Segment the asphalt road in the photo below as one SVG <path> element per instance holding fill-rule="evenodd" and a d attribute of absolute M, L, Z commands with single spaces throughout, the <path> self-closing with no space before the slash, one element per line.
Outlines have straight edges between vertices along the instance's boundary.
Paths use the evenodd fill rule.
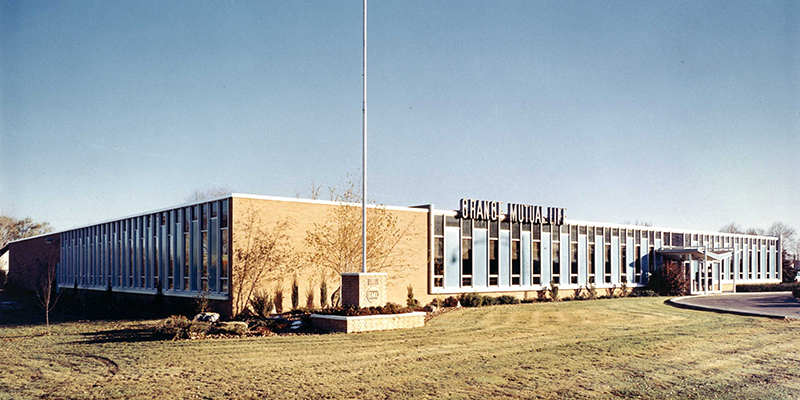
<path fill-rule="evenodd" d="M 725 294 L 702 296 L 693 296 L 671 299 L 670 302 L 677 306 L 710 311 L 725 312 L 746 315 L 761 316 L 775 318 L 785 318 L 800 319 L 800 301 L 792 296 L 791 292 L 776 292 L 772 293 L 755 293 Z"/>

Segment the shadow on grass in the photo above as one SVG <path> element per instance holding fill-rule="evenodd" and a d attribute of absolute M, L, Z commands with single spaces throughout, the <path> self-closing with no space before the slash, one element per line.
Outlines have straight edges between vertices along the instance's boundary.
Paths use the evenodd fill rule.
<path fill-rule="evenodd" d="M 148 327 L 142 327 L 140 328 L 126 328 L 93 332 L 86 332 L 80 334 L 87 339 L 72 342 L 70 343 L 79 344 L 121 343 L 147 342 L 169 340 L 169 338 L 161 334 L 154 333 L 153 329 Z"/>

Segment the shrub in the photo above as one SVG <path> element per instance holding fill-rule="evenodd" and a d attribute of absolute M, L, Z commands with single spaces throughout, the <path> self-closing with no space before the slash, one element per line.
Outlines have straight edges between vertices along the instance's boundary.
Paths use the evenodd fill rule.
<path fill-rule="evenodd" d="M 484 306 L 488 306 L 499 305 L 500 301 L 498 297 L 488 296 L 483 296 L 483 304 Z"/>
<path fill-rule="evenodd" d="M 549 293 L 551 301 L 558 301 L 558 295 L 559 289 L 558 284 L 551 280 L 550 283 Z"/>
<path fill-rule="evenodd" d="M 318 311 L 317 314 L 328 315 L 351 316 L 385 315 L 390 314 L 399 314 L 413 312 L 414 310 L 408 307 L 403 307 L 398 304 L 391 302 L 382 307 L 370 307 L 360 308 L 355 306 L 339 307 L 333 307 Z"/>
<path fill-rule="evenodd" d="M 419 308 L 420 306 L 420 302 L 414 298 L 413 288 L 410 284 L 407 287 L 407 307 L 414 308 Z"/>
<path fill-rule="evenodd" d="M 548 300 L 546 296 L 547 292 L 546 290 L 540 290 L 536 292 L 537 294 L 537 296 L 536 301 L 543 302 Z"/>
<path fill-rule="evenodd" d="M 196 338 L 203 338 L 208 331 L 211 324 L 207 322 L 197 321 L 191 321 L 184 316 L 174 316 L 158 321 L 155 328 L 155 334 L 162 335 L 173 338 L 172 340 Z"/>
<path fill-rule="evenodd" d="M 7 272 L 5 270 L 1 269 L 0 270 L 0 289 L 4 288 L 6 283 L 7 276 Z"/>
<path fill-rule="evenodd" d="M 573 300 L 587 300 L 586 296 L 582 287 L 578 287 L 580 288 L 574 289 L 574 290 L 573 297 L 572 295 Z"/>
<path fill-rule="evenodd" d="M 250 304 L 252 308 L 254 313 L 259 317 L 263 319 L 268 318 L 274 306 L 274 302 L 272 298 L 269 293 L 264 292 L 260 290 L 254 292 L 253 296 L 250 301 Z"/>
<path fill-rule="evenodd" d="M 312 309 L 314 308 L 314 304 L 315 296 L 314 291 L 313 282 L 309 282 L 309 284 L 306 297 L 306 308 L 308 309 Z"/>
<path fill-rule="evenodd" d="M 208 286 L 207 282 L 203 282 L 203 287 L 202 289 L 195 298 L 196 309 L 197 313 L 201 313 L 208 312 L 210 307 L 210 300 L 209 295 Z"/>
<path fill-rule="evenodd" d="M 331 298 L 331 307 L 336 307 L 340 305 L 341 301 L 341 287 L 339 287 L 332 293 Z"/>
<path fill-rule="evenodd" d="M 279 314 L 283 312 L 283 291 L 282 282 L 277 282 L 274 291 L 274 298 L 273 296 L 274 301 L 275 311 Z"/>
<path fill-rule="evenodd" d="M 625 279 L 623 278 L 620 288 L 620 294 L 619 296 L 623 298 L 628 296 L 628 288 L 627 279 Z"/>
<path fill-rule="evenodd" d="M 484 297 L 479 294 L 475 293 L 464 293 L 459 296 L 459 300 L 460 304 L 464 307 L 479 307 L 484 305 Z"/>
<path fill-rule="evenodd" d="M 736 292 L 769 292 L 788 291 L 792 291 L 796 289 L 800 289 L 800 283 L 775 283 L 771 284 L 740 284 L 736 285 Z"/>
<path fill-rule="evenodd" d="M 595 300 L 598 299 L 598 295 L 596 287 L 594 283 L 591 283 L 587 288 L 587 298 L 591 300 Z"/>
<path fill-rule="evenodd" d="M 247 333 L 248 329 L 248 325 L 246 322 L 238 321 L 234 321 L 230 322 L 220 322 L 210 326 L 209 333 L 231 335 L 243 336 Z"/>
<path fill-rule="evenodd" d="M 458 299 L 452 296 L 450 296 L 443 301 L 443 306 L 446 307 L 455 307 L 459 305 L 459 303 Z"/>
<path fill-rule="evenodd" d="M 299 286 L 297 280 L 297 275 L 295 274 L 293 278 L 292 284 L 291 287 L 291 299 L 292 309 L 296 309 L 299 308 Z"/>
<path fill-rule="evenodd" d="M 800 288 L 798 288 L 794 290 L 793 289 L 792 293 L 795 298 L 799 298 L 800 300 Z"/>
<path fill-rule="evenodd" d="M 328 301 L 328 290 L 327 285 L 326 274 L 323 272 L 322 274 L 320 288 L 320 304 L 323 309 L 327 307 Z"/>
<path fill-rule="evenodd" d="M 676 262 L 670 261 L 665 263 L 659 268 L 654 271 L 649 280 L 648 285 L 648 289 L 665 296 L 681 296 L 689 293 L 689 281 L 686 276 L 684 267 Z"/>
<path fill-rule="evenodd" d="M 497 298 L 499 304 L 520 304 L 520 300 L 516 297 L 512 295 L 502 295 Z"/>

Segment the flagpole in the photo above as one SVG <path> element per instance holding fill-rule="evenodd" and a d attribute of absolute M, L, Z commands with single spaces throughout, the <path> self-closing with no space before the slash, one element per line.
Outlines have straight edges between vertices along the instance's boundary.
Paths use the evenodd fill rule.
<path fill-rule="evenodd" d="M 367 200 L 367 71 L 367 0 L 363 0 L 363 69 L 362 73 L 363 83 L 362 124 L 362 260 L 361 273 L 367 273 L 367 210 L 366 206 Z"/>

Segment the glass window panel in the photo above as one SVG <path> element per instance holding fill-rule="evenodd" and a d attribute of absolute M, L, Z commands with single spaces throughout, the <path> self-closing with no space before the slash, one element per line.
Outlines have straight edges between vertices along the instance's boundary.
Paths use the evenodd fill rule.
<path fill-rule="evenodd" d="M 228 200 L 224 200 L 222 201 L 221 210 L 221 228 L 227 228 L 228 226 L 228 212 L 229 214 L 228 205 L 229 204 Z"/>

